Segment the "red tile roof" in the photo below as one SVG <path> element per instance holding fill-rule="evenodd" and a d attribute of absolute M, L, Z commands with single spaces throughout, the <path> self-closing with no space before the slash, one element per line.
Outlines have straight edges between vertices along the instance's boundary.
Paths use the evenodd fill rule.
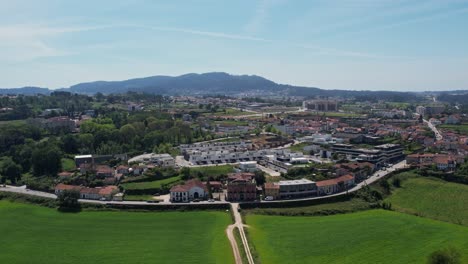
<path fill-rule="evenodd" d="M 350 174 L 347 174 L 334 179 L 332 179 L 321 181 L 316 182 L 317 187 L 328 186 L 333 185 L 337 185 L 338 183 L 348 181 L 354 179 L 354 176 Z"/>
<path fill-rule="evenodd" d="M 204 189 L 206 192 L 207 190 L 206 186 L 199 180 L 197 179 L 193 179 L 188 181 L 183 185 L 179 185 L 173 186 L 170 190 L 170 192 L 188 192 L 191 188 L 196 187 L 198 187 Z"/>

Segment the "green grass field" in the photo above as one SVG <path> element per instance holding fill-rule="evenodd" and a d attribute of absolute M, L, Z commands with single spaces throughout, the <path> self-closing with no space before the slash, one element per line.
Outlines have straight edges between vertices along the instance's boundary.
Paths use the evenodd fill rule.
<path fill-rule="evenodd" d="M 148 189 L 160 188 L 164 184 L 175 184 L 180 181 L 181 181 L 181 177 L 179 176 L 174 176 L 176 177 L 172 177 L 160 180 L 155 181 L 141 182 L 134 182 L 121 184 L 126 190 L 131 189 L 135 190 Z"/>
<path fill-rule="evenodd" d="M 0 263 L 57 263 L 61 264 L 74 263 L 222 263 L 234 263 L 230 245 L 225 233 L 225 228 L 232 222 L 229 213 L 212 211 L 194 212 L 86 212 L 76 213 L 60 213 L 53 209 L 25 204 L 0 201 Z"/>
<path fill-rule="evenodd" d="M 463 225 L 468 226 L 468 185 L 447 182 L 438 179 L 418 177 L 416 178 L 410 178 L 402 182 L 402 188 L 398 188 L 394 190 L 392 195 L 386 200 L 392 203 L 392 208 L 398 211 L 422 216 Z"/>
<path fill-rule="evenodd" d="M 72 171 L 76 169 L 75 162 L 73 159 L 63 158 L 61 160 L 62 166 L 62 170 L 67 171 Z"/>
<path fill-rule="evenodd" d="M 261 262 L 270 264 L 281 263 L 338 263 L 343 264 L 360 263 L 401 264 L 414 263 L 427 263 L 427 257 L 434 251 L 449 246 L 457 248 L 463 255 L 462 263 L 468 263 L 468 228 L 463 226 L 438 221 L 390 211 L 378 210 L 339 215 L 315 217 L 297 217 L 254 215 L 247 215 L 248 230 L 251 243 L 253 242 L 260 257 Z"/>
<path fill-rule="evenodd" d="M 210 176 L 215 178 L 221 175 L 227 175 L 225 174 L 234 172 L 233 170 L 233 166 L 231 165 L 220 165 L 218 166 L 207 166 L 190 168 L 191 173 L 195 175 L 197 174 L 195 173 L 201 172 L 204 176 L 209 177 L 211 177 Z"/>

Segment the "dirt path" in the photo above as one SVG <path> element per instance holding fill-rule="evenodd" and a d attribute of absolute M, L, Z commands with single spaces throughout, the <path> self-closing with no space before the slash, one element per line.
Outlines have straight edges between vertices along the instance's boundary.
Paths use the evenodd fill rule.
<path fill-rule="evenodd" d="M 254 264 L 254 261 L 250 251 L 250 249 L 247 238 L 244 231 L 244 226 L 242 222 L 242 218 L 241 215 L 238 210 L 239 208 L 239 204 L 237 203 L 231 203 L 231 209 L 233 213 L 235 219 L 235 223 L 229 226 L 228 227 L 226 231 L 231 244 L 236 261 L 236 264 L 242 264 L 242 260 L 240 256 L 239 249 L 235 239 L 235 237 L 233 233 L 235 227 L 237 227 L 239 231 L 246 255 L 247 256 L 248 264 Z"/>
<path fill-rule="evenodd" d="M 237 243 L 234 236 L 234 229 L 236 226 L 236 224 L 232 224 L 231 226 L 230 224 L 226 230 L 227 236 L 231 244 L 231 245 L 235 259 L 235 263 L 238 264 L 242 264 L 242 260 Z"/>

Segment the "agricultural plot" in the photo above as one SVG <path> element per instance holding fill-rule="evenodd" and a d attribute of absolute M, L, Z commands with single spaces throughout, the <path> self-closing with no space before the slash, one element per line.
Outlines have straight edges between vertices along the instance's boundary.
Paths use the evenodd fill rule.
<path fill-rule="evenodd" d="M 343 264 L 350 263 L 427 263 L 427 258 L 432 252 L 448 246 L 456 248 L 462 255 L 462 263 L 468 263 L 468 231 L 467 227 L 390 211 L 378 210 L 339 215 L 314 217 L 247 215 L 248 230 L 251 240 L 259 254 L 262 263 L 338 263 Z"/>
<path fill-rule="evenodd" d="M 49 264 L 90 263 L 233 263 L 234 261 L 230 245 L 225 233 L 225 229 L 231 222 L 230 214 L 223 212 L 210 211 L 196 212 L 106 212 L 88 211 L 77 213 L 61 213 L 53 209 L 32 205 L 0 201 L 0 263 L 45 263 Z"/>

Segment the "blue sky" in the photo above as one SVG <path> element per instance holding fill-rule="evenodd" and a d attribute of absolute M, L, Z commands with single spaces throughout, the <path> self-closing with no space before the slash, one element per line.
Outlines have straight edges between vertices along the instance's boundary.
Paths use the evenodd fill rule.
<path fill-rule="evenodd" d="M 18 87 L 30 85 L 54 88 L 65 87 L 81 82 L 100 80 L 118 80 L 155 75 L 178 75 L 191 72 L 223 71 L 234 74 L 258 74 L 279 83 L 319 87 L 326 89 L 413 90 L 437 90 L 468 89 L 468 0 L 433 0 L 423 1 L 383 0 L 239 0 L 226 1 L 216 0 L 153 1 L 139 0 L 117 1 L 105 0 L 81 1 L 55 0 L 0 0 L 0 87 Z"/>

